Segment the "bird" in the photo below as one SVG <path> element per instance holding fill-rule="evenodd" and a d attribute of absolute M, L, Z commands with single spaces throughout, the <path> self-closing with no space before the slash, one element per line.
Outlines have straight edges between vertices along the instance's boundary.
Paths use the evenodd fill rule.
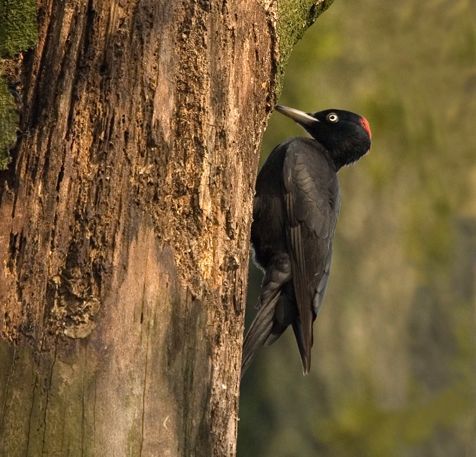
<path fill-rule="evenodd" d="M 372 135 L 370 125 L 366 118 L 349 111 L 338 109 L 328 109 L 313 113 L 307 113 L 287 106 L 277 105 L 275 110 L 290 118 L 306 130 L 310 137 L 296 137 L 288 139 L 273 149 L 257 176 L 251 230 L 251 239 L 254 262 L 265 272 L 257 305 L 257 312 L 244 338 L 241 374 L 243 376 L 261 346 L 271 344 L 279 338 L 288 326 L 292 326 L 300 355 L 304 375 L 308 374 L 311 366 L 311 350 L 313 343 L 313 324 L 321 308 L 331 268 L 332 246 L 340 204 L 339 187 L 337 172 L 344 166 L 355 162 L 370 150 Z"/>

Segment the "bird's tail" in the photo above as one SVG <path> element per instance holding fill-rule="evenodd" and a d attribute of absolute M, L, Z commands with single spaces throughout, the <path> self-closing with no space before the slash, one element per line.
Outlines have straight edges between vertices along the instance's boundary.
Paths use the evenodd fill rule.
<path fill-rule="evenodd" d="M 289 255 L 282 253 L 275 256 L 266 271 L 258 304 L 258 311 L 244 339 L 241 378 L 253 359 L 257 350 L 266 343 L 273 329 L 275 308 L 280 297 L 282 286 L 290 280 L 291 276 L 291 269 Z"/>
<path fill-rule="evenodd" d="M 311 364 L 311 355 L 312 339 L 309 346 L 306 346 L 303 337 L 301 324 L 299 320 L 295 320 L 292 324 L 293 329 L 298 346 L 303 368 L 303 374 L 306 375 L 309 373 Z"/>
<path fill-rule="evenodd" d="M 241 378 L 244 374 L 254 358 L 258 349 L 263 346 L 270 335 L 273 327 L 274 315 L 275 307 L 280 295 L 279 289 L 276 289 L 273 295 L 264 303 L 262 303 L 252 323 L 245 336 L 243 347 L 243 354 L 241 372 Z"/>

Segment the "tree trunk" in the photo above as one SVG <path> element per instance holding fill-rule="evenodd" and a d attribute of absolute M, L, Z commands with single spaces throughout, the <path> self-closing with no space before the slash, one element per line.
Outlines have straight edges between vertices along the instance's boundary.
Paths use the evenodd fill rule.
<path fill-rule="evenodd" d="M 35 49 L 15 60 L 21 85 L 20 132 L 9 170 L 1 173 L 0 204 L 0 456 L 233 456 L 235 451 L 243 314 L 247 274 L 251 206 L 261 135 L 272 106 L 289 46 L 277 45 L 284 7 L 271 1 L 202 1 L 38 0 L 38 42 Z M 293 42 L 326 5 L 323 1 L 288 0 L 281 3 L 295 10 L 285 21 L 300 33 L 283 32 L 279 42 Z"/>

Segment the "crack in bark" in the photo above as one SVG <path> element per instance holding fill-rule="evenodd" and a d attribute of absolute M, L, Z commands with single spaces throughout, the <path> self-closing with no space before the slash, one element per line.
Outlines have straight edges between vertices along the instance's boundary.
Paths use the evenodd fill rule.
<path fill-rule="evenodd" d="M 142 457 L 143 445 L 144 440 L 145 420 L 145 402 L 146 394 L 147 378 L 148 360 L 149 340 L 151 320 L 150 317 L 147 321 L 148 323 L 146 332 L 146 344 L 144 370 L 144 376 L 142 396 L 141 428 L 140 444 L 139 449 L 139 456 Z M 146 280 L 144 279 L 141 304 L 140 325 L 141 341 L 142 339 L 143 326 L 144 316 L 144 310 L 146 298 Z M 145 267 L 145 271 L 148 271 L 149 253 L 148 251 L 145 256 L 146 260 Z M 148 250 L 150 250 L 150 246 Z"/>
<path fill-rule="evenodd" d="M 38 40 L 37 49 L 41 49 L 40 54 L 37 59 L 35 68 L 32 68 L 32 73 L 29 78 L 33 81 L 29 96 L 32 93 L 32 98 L 28 101 L 31 106 L 31 110 L 28 110 L 29 116 L 25 121 L 27 130 L 33 129 L 39 120 L 39 114 L 41 107 L 41 99 L 42 91 L 41 89 L 42 79 L 39 75 L 49 66 L 44 63 L 47 56 L 47 49 L 46 42 L 51 33 L 55 23 L 51 18 L 60 15 L 53 13 L 54 9 L 54 2 L 50 0 L 48 11 L 44 14 L 51 20 L 49 20 L 45 31 L 39 30 L 39 37 L 43 36 L 43 40 Z"/>
<path fill-rule="evenodd" d="M 148 328 L 146 334 L 146 348 L 145 353 L 144 376 L 142 397 L 142 404 L 141 427 L 141 436 L 140 443 L 139 456 L 142 457 L 143 445 L 144 440 L 145 422 L 146 400 L 147 379 L 148 379 L 147 375 L 148 369 L 148 359 L 150 335 L 150 327 L 153 319 L 148 319 Z"/>
<path fill-rule="evenodd" d="M 8 398 L 8 394 L 10 386 L 11 379 L 13 375 L 15 369 L 16 359 L 15 360 L 16 354 L 16 344 L 13 347 L 12 359 L 10 364 L 10 368 L 5 385 L 4 392 L 4 401 L 2 407 L 2 413 L 0 419 L 0 436 L 2 436 L 4 425 L 6 413 L 6 409 Z"/>
<path fill-rule="evenodd" d="M 271 64 L 269 68 L 269 78 L 268 93 L 266 99 L 267 102 L 268 116 L 274 108 L 275 101 L 279 95 L 280 89 L 278 82 L 283 77 L 279 72 L 279 60 L 280 56 L 279 43 L 279 37 L 277 33 L 277 27 L 278 1 L 272 1 L 267 5 L 265 6 L 266 18 L 271 45 Z"/>
<path fill-rule="evenodd" d="M 53 359 L 49 373 L 48 378 L 48 382 L 46 390 L 45 408 L 43 418 L 43 431 L 41 451 L 41 455 L 43 456 L 46 442 L 47 420 L 47 416 L 50 396 L 50 392 L 51 388 L 54 368 L 56 362 L 57 354 L 57 345 L 55 342 L 55 347 L 54 352 Z"/>
<path fill-rule="evenodd" d="M 29 415 L 29 419 L 28 424 L 27 433 L 26 452 L 25 457 L 29 457 L 29 452 L 31 437 L 31 428 L 34 408 L 35 402 L 36 392 L 38 380 L 38 373 L 37 375 L 35 368 L 36 370 L 35 364 L 32 364 L 32 373 L 34 376 L 35 381 L 34 381 L 32 397 L 31 405 Z"/>
<path fill-rule="evenodd" d="M 85 456 L 84 455 L 84 448 L 85 426 L 85 412 L 86 408 L 85 393 L 85 373 L 87 373 L 87 363 L 88 345 L 86 342 L 84 350 L 84 354 L 81 373 L 81 457 Z"/>
<path fill-rule="evenodd" d="M 62 419 L 61 441 L 61 450 L 63 456 L 64 454 L 65 439 L 66 419 L 66 406 L 65 406 L 62 411 L 63 412 Z"/>
<path fill-rule="evenodd" d="M 93 408 L 93 415 L 92 430 L 93 434 L 92 445 L 93 452 L 97 451 L 96 450 L 96 417 L 97 397 L 97 382 L 95 378 L 94 380 L 94 387 Z"/>

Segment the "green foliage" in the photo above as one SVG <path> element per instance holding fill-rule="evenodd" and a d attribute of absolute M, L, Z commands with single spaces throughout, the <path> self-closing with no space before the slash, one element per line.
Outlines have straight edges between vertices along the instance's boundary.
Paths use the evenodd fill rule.
<path fill-rule="evenodd" d="M 353 167 L 341 170 L 342 208 L 337 228 L 332 272 L 324 307 L 316 323 L 312 373 L 304 379 L 300 373 L 299 358 L 292 333 L 263 351 L 243 381 L 240 413 L 239 454 L 280 457 L 441 456 L 476 455 L 476 394 L 473 381 L 476 358 L 474 307 L 474 281 L 476 242 L 476 178 L 474 121 L 476 114 L 474 67 L 476 36 L 470 2 L 459 0 L 450 3 L 407 0 L 384 5 L 378 0 L 356 2 L 338 0 L 297 45 L 290 60 L 280 103 L 309 111 L 332 107 L 349 109 L 367 116 L 373 129 L 373 144 L 370 154 Z M 302 130 L 284 117 L 273 113 L 265 139 L 263 157 L 286 137 L 304 135 Z"/>

